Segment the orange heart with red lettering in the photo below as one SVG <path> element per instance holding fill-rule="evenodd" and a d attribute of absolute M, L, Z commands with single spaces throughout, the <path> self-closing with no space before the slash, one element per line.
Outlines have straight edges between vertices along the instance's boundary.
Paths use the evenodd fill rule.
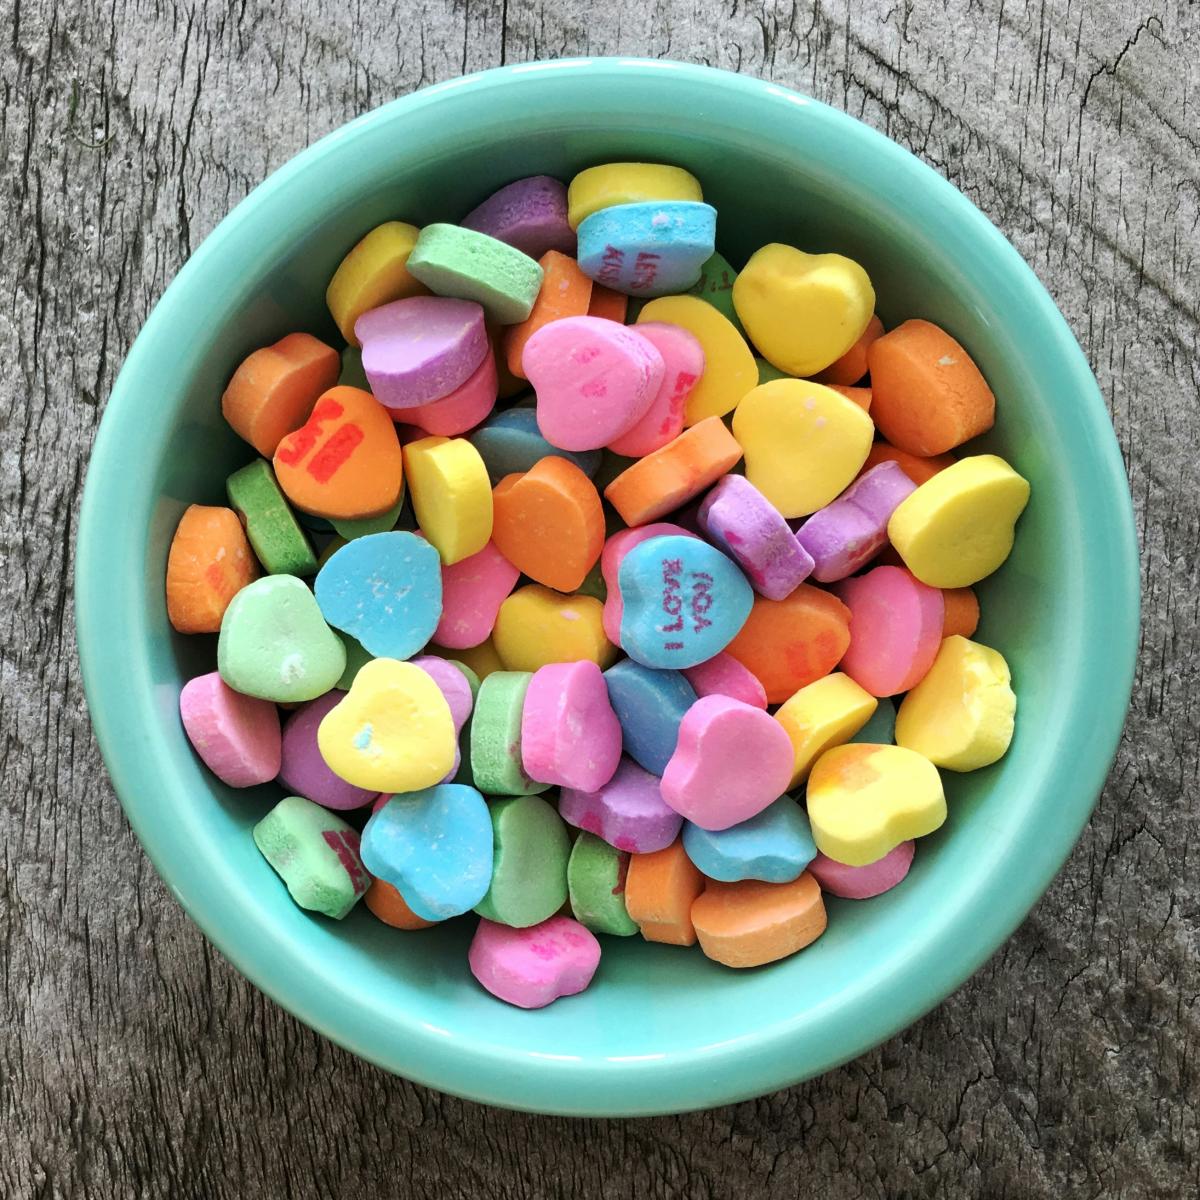
<path fill-rule="evenodd" d="M 273 460 L 277 481 L 289 500 L 302 511 L 330 519 L 352 519 L 376 516 L 389 510 L 399 501 L 403 483 L 402 453 L 394 423 L 386 411 L 368 391 L 340 385 L 320 395 L 306 424 L 280 441 Z"/>

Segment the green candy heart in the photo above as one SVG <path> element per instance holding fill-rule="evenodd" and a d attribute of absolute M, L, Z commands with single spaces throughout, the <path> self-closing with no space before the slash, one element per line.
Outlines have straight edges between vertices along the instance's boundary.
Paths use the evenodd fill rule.
<path fill-rule="evenodd" d="M 283 495 L 270 465 L 262 458 L 228 476 L 226 487 L 228 499 L 241 519 L 254 552 L 269 574 L 312 575 L 317 569 L 317 561 L 310 542 Z"/>
<path fill-rule="evenodd" d="M 732 289 L 738 274 L 720 252 L 716 252 L 702 265 L 700 278 L 688 293 L 706 301 L 723 314 L 744 337 L 744 331 L 733 304 Z"/>
<path fill-rule="evenodd" d="M 593 932 L 629 937 L 638 932 L 639 927 L 628 915 L 625 902 L 625 883 L 630 854 L 615 848 L 593 834 L 584 832 L 579 835 L 571 852 L 567 868 L 567 881 L 572 912 L 578 921 Z"/>
<path fill-rule="evenodd" d="M 330 523 L 338 535 L 347 541 L 377 533 L 389 532 L 396 528 L 405 499 L 405 488 L 402 482 L 400 497 L 392 508 L 377 516 L 355 519 L 333 519 Z"/>
<path fill-rule="evenodd" d="M 346 667 L 346 651 L 343 643 L 325 622 L 313 594 L 303 582 L 288 574 L 262 577 L 237 592 L 223 616 L 218 643 L 218 672 L 228 686 L 246 695 L 282 703 L 294 703 L 314 699 L 335 687 Z"/>
<path fill-rule="evenodd" d="M 532 675 L 527 672 L 501 672 L 494 672 L 480 683 L 471 720 L 470 757 L 475 786 L 481 791 L 506 796 L 528 795 L 546 791 L 549 785 L 531 780 L 523 770 L 521 750 L 521 729 L 524 701 Z"/>
<path fill-rule="evenodd" d="M 567 900 L 567 865 L 570 848 L 566 827 L 553 806 L 539 796 L 521 796 L 491 802 L 490 808 L 494 839 L 494 863 L 492 880 L 488 892 L 474 910 L 484 918 L 516 928 L 531 927 L 554 915 Z"/>

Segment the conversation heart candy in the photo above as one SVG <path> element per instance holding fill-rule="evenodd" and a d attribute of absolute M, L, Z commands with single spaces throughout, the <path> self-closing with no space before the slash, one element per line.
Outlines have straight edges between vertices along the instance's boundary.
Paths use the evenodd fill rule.
<path fill-rule="evenodd" d="M 597 836 L 616 848 L 640 855 L 664 848 L 678 837 L 683 818 L 667 805 L 661 796 L 659 779 L 628 758 L 622 758 L 615 772 L 609 780 L 593 790 L 582 790 L 566 786 L 560 791 L 559 814 L 567 823 Z"/>
<path fill-rule="evenodd" d="M 732 290 L 738 273 L 721 253 L 714 251 L 701 267 L 700 277 L 687 294 L 700 298 L 717 310 L 742 332 L 733 303 Z"/>
<path fill-rule="evenodd" d="M 429 403 L 398 410 L 390 410 L 394 419 L 402 418 L 404 422 L 431 435 L 452 437 L 469 432 L 489 416 L 497 401 L 499 386 L 495 359 L 488 353 L 475 371 L 458 387 L 446 395 Z"/>
<path fill-rule="evenodd" d="M 934 765 L 956 771 L 971 771 L 997 761 L 1007 750 L 1013 735 L 1016 704 L 1008 665 L 1000 652 L 958 635 L 945 638 L 927 674 L 901 701 L 896 717 L 895 736 L 897 744 L 927 757 Z"/>
<path fill-rule="evenodd" d="M 850 611 L 850 644 L 841 661 L 840 669 L 872 695 L 887 696 L 910 690 L 924 677 L 938 651 L 942 635 L 944 603 L 941 591 L 922 584 L 903 568 L 882 565 L 841 583 L 835 591 Z"/>
<path fill-rule="evenodd" d="M 467 214 L 459 223 L 463 228 L 485 234 L 509 245 L 536 260 L 551 250 L 574 256 L 576 248 L 575 233 L 567 218 L 567 188 L 560 180 L 543 175 L 523 178 L 501 187 Z"/>
<path fill-rule="evenodd" d="M 873 428 L 870 418 L 861 408 L 828 387 L 798 379 L 784 379 L 757 386 L 741 400 L 733 417 L 733 433 L 746 455 L 746 478 L 787 518 L 806 516 L 829 504 L 854 480 L 872 444 Z"/>
<path fill-rule="evenodd" d="M 441 569 L 442 593 L 442 612 L 433 636 L 438 644 L 449 649 L 474 647 L 485 641 L 492 633 L 501 604 L 512 591 L 520 574 L 519 570 L 504 557 L 493 541 L 489 541 L 479 552 L 450 565 L 443 565 Z"/>
<path fill-rule="evenodd" d="M 693 536 L 681 527 L 670 523 L 654 523 L 635 529 L 625 529 L 612 534 L 605 542 L 599 564 L 606 591 L 603 614 L 603 623 L 605 634 L 614 645 L 620 645 L 620 626 L 624 610 L 624 606 L 619 584 L 619 568 L 627 554 L 635 547 L 652 538 L 671 535 Z"/>
<path fill-rule="evenodd" d="M 629 297 L 594 282 L 587 315 L 615 321 L 621 324 L 625 324 L 628 307 Z"/>
<path fill-rule="evenodd" d="M 410 532 L 394 531 L 357 538 L 340 548 L 326 561 L 315 581 L 315 597 L 327 622 L 357 639 L 375 657 L 408 659 L 432 638 L 442 612 L 442 576 L 438 552 L 422 538 Z"/>
<path fill-rule="evenodd" d="M 584 315 L 564 318 L 543 326 L 525 344 L 521 366 L 537 394 L 537 419 L 540 432 L 553 446 L 579 452 L 605 446 L 626 432 L 644 416 L 656 396 L 665 374 L 664 359 L 656 347 L 633 330 L 601 318 Z"/>
<path fill-rule="evenodd" d="M 767 709 L 766 692 L 759 680 L 735 658 L 724 651 L 710 659 L 683 670 L 684 675 L 699 697 L 710 695 L 724 695 L 761 709 Z"/>
<path fill-rule="evenodd" d="M 685 850 L 691 860 L 707 878 L 727 882 L 751 879 L 783 884 L 796 879 L 817 854 L 805 812 L 790 796 L 782 796 L 756 815 L 729 828 L 717 831 L 706 830 L 690 822 L 685 823 L 682 836 Z"/>
<path fill-rule="evenodd" d="M 407 262 L 419 235 L 418 227 L 399 221 L 388 221 L 372 229 L 349 251 L 336 270 L 327 288 L 325 297 L 327 306 L 345 340 L 353 347 L 360 345 L 355 333 L 355 323 L 366 312 L 405 298 L 425 294 L 426 288 L 407 271 Z"/>
<path fill-rule="evenodd" d="M 456 744 L 453 764 L 444 782 L 460 782 L 457 778 L 460 766 L 460 745 L 461 736 L 472 714 L 475 696 L 479 683 L 465 666 L 431 655 L 421 655 L 411 661 L 432 677 L 445 698 L 450 709 L 454 728 Z"/>
<path fill-rule="evenodd" d="M 596 212 L 616 206 L 654 201 L 672 201 L 699 202 L 703 200 L 701 185 L 694 175 L 680 167 L 666 164 L 633 162 L 629 163 L 611 163 L 590 167 L 578 173 L 571 181 L 568 188 L 568 222 L 576 230 L 586 218 Z"/>
<path fill-rule="evenodd" d="M 919 486 L 956 461 L 954 455 L 946 454 L 929 457 L 923 457 L 909 453 L 891 445 L 885 441 L 875 441 L 869 452 L 859 477 L 872 468 L 884 462 L 895 462 L 912 481 L 914 485 Z"/>
<path fill-rule="evenodd" d="M 578 259 L 581 270 L 601 285 L 633 296 L 654 297 L 686 291 L 699 280 L 702 266 L 714 251 L 717 212 L 710 205 L 693 201 L 649 201 L 607 207 L 588 216 L 578 226 Z"/>
<path fill-rule="evenodd" d="M 468 437 L 483 458 L 493 487 L 508 475 L 525 473 L 547 456 L 562 457 L 573 463 L 589 478 L 595 475 L 600 464 L 599 450 L 568 451 L 552 446 L 542 435 L 538 427 L 536 409 L 517 407 L 495 414 Z"/>
<path fill-rule="evenodd" d="M 850 386 L 858 384 L 868 372 L 868 353 L 870 346 L 884 334 L 884 327 L 877 314 L 872 316 L 865 329 L 856 342 L 839 358 L 815 376 L 815 381 L 831 386 Z"/>
<path fill-rule="evenodd" d="M 393 797 L 372 814 L 363 831 L 361 851 L 364 864 L 373 875 L 395 886 L 415 915 L 427 921 L 438 921 L 470 911 L 485 896 L 491 881 L 493 861 L 492 823 L 485 800 L 475 788 L 448 783 Z"/>
<path fill-rule="evenodd" d="M 383 879 L 373 879 L 364 897 L 364 903 L 376 918 L 393 928 L 409 931 L 415 931 L 433 927 L 437 922 L 428 921 L 416 916 L 395 887 Z"/>
<path fill-rule="evenodd" d="M 852 867 L 835 861 L 819 852 L 807 868 L 823 891 L 842 898 L 856 900 L 867 899 L 882 894 L 898 884 L 906 877 L 914 857 L 915 841 L 909 840 L 901 843 L 875 862 L 864 866 Z"/>
<path fill-rule="evenodd" d="M 493 514 L 491 487 L 482 459 L 469 441 L 459 438 L 426 437 L 406 444 L 403 451 L 406 472 L 417 522 L 423 534 L 436 549 L 443 563 L 452 565 L 481 551 L 492 536 Z"/>
<path fill-rule="evenodd" d="M 807 778 L 813 764 L 827 749 L 847 742 L 863 729 L 870 720 L 879 702 L 850 677 L 840 672 L 833 672 L 801 688 L 773 714 L 792 742 L 794 759 L 790 789 Z M 890 732 L 885 739 L 858 739 L 891 742 Z"/>
<path fill-rule="evenodd" d="M 769 704 L 780 704 L 804 686 L 829 673 L 839 662 L 849 645 L 849 610 L 838 598 L 804 582 L 783 600 L 755 599 L 749 617 L 726 651 L 744 665 L 762 683 Z"/>
<path fill-rule="evenodd" d="M 553 807 L 540 796 L 517 796 L 492 801 L 489 807 L 493 830 L 494 862 L 490 887 L 474 909 L 481 916 L 519 929 L 535 925 L 555 914 L 568 899 L 567 868 L 570 846 L 565 826 Z"/>
<path fill-rule="evenodd" d="M 531 779 L 566 788 L 594 791 L 611 780 L 621 756 L 622 729 L 609 701 L 607 687 L 598 664 L 588 661 L 544 665 L 532 675 L 524 700 L 521 730 L 521 751 L 524 770 Z"/>
<path fill-rule="evenodd" d="M 235 432 L 265 457 L 272 457 L 281 439 L 303 425 L 320 395 L 337 383 L 341 359 L 334 349 L 307 333 L 291 333 L 273 344 L 254 351 L 237 368 L 221 398 L 222 415 Z"/>
<path fill-rule="evenodd" d="M 638 933 L 638 927 L 627 912 L 624 899 L 625 883 L 630 857 L 628 852 L 617 849 L 594 835 L 584 832 L 577 837 L 571 851 L 567 869 L 569 902 L 575 918 L 591 931 L 618 936 L 630 936 Z"/>
<path fill-rule="evenodd" d="M 239 517 L 255 555 L 267 574 L 312 575 L 317 569 L 317 558 L 308 539 L 280 490 L 270 464 L 260 459 L 233 473 L 227 478 L 226 489 L 230 505 Z"/>
<path fill-rule="evenodd" d="M 745 477 L 727 474 L 707 495 L 699 508 L 698 520 L 706 535 L 739 564 L 755 591 L 769 599 L 782 600 L 812 572 L 813 560 L 778 510 Z"/>
<path fill-rule="evenodd" d="M 582 317 L 588 314 L 592 284 L 591 279 L 581 271 L 574 258 L 555 251 L 549 251 L 538 260 L 543 272 L 543 281 L 538 297 L 528 318 L 521 323 L 507 327 L 503 336 L 503 348 L 508 368 L 512 375 L 519 378 L 525 378 L 523 360 L 526 346 L 535 333 L 552 322 L 572 317 Z"/>
<path fill-rule="evenodd" d="M 218 668 L 221 678 L 237 692 L 275 702 L 300 702 L 320 696 L 335 685 L 345 666 L 345 650 L 340 640 L 325 622 L 311 591 L 292 575 L 274 575 L 255 580 L 236 594 L 223 615 L 218 644 Z"/>
<path fill-rule="evenodd" d="M 345 697 L 346 691 L 334 689 L 300 707 L 289 715 L 283 729 L 281 761 L 277 773 L 280 785 L 289 793 L 302 796 L 326 808 L 337 811 L 357 809 L 374 801 L 378 795 L 377 791 L 357 787 L 343 780 L 331 770 L 321 754 L 318 742 L 318 730 L 322 720 Z"/>
<path fill-rule="evenodd" d="M 532 676 L 529 672 L 497 671 L 481 680 L 471 724 L 470 753 L 472 775 L 479 789 L 492 794 L 521 795 L 545 791 L 548 786 L 546 782 L 531 779 L 524 770 L 521 741 L 522 715 L 526 696 Z"/>
<path fill-rule="evenodd" d="M 888 537 L 913 575 L 925 584 L 939 589 L 971 586 L 997 569 L 1006 560 L 1014 542 L 1014 525 L 1028 503 L 1030 484 L 1002 459 L 993 455 L 979 455 L 960 460 L 922 484 L 894 510 L 888 524 Z"/>
<path fill-rule="evenodd" d="M 541 286 L 542 271 L 537 262 L 511 245 L 475 230 L 442 223 L 424 226 L 408 261 L 408 271 L 437 295 L 479 302 L 489 319 L 504 325 L 514 324 L 528 318 Z"/>
<path fill-rule="evenodd" d="M 241 788 L 267 782 L 278 774 L 281 754 L 280 723 L 277 709 L 269 702 L 240 694 L 225 684 L 216 671 L 187 681 L 181 692 L 179 704 L 184 730 L 193 747 L 209 770 L 229 786 Z"/>
<path fill-rule="evenodd" d="M 537 925 L 523 930 L 482 919 L 469 946 L 468 959 L 472 974 L 487 991 L 510 1004 L 527 1009 L 542 1008 L 558 998 L 582 992 L 590 984 L 600 960 L 600 946 L 594 935 L 575 920 L 564 916 L 553 916 Z"/>
<path fill-rule="evenodd" d="M 376 400 L 394 413 L 442 399 L 464 385 L 478 369 L 490 352 L 482 307 L 474 302 L 437 296 L 414 296 L 385 304 L 362 314 L 355 323 L 355 334 L 362 347 L 361 364 Z"/>
<path fill-rule="evenodd" d="M 839 254 L 808 254 L 785 244 L 773 243 L 759 249 L 740 272 L 733 288 L 733 304 L 751 341 L 771 364 L 793 376 L 810 376 L 830 366 L 855 345 L 868 326 L 874 312 L 875 296 L 869 277 L 859 264 Z"/>
<path fill-rule="evenodd" d="M 620 566 L 619 581 L 624 607 L 621 623 L 621 645 L 631 658 L 649 667 L 680 669 L 701 663 L 724 649 L 743 626 L 753 603 L 753 592 L 740 571 L 727 557 L 699 539 L 677 536 L 650 539 L 628 552 Z"/>
<path fill-rule="evenodd" d="M 616 658 L 616 650 L 603 633 L 601 601 L 589 595 L 564 596 L 549 588 L 534 584 L 518 589 L 502 602 L 492 638 L 496 652 L 505 669 L 532 672 L 549 663 L 591 661 L 604 668 Z"/>
<path fill-rule="evenodd" d="M 279 486 L 297 508 L 327 518 L 359 518 L 377 515 L 391 509 L 400 498 L 403 481 L 403 468 L 398 438 L 392 420 L 370 393 L 349 387 L 334 387 L 320 397 L 304 426 L 282 439 L 274 455 L 274 467 Z"/>
<path fill-rule="evenodd" d="M 573 592 L 600 557 L 604 539 L 604 514 L 597 488 L 577 466 L 563 458 L 552 456 L 543 459 L 525 474 L 508 476 L 497 484 L 491 496 L 494 514 L 492 537 L 499 551 L 524 574 L 536 582 L 561 592 Z"/>
<path fill-rule="evenodd" d="M 854 743 L 835 747 L 825 752 L 814 764 L 807 785 L 808 814 L 816 846 L 824 855 L 848 866 L 863 866 L 877 861 L 902 842 L 928 834 L 944 824 L 947 809 L 940 777 L 932 763 L 920 754 L 901 747 Z"/>
<path fill-rule="evenodd" d="M 283 799 L 252 829 L 253 840 L 265 859 L 284 882 L 292 898 L 300 907 L 339 920 L 345 917 L 367 890 L 370 880 L 359 854 L 359 835 L 351 826 L 325 809 L 302 797 L 290 796 Z"/>
<path fill-rule="evenodd" d="M 990 429 L 994 423 L 995 397 L 976 364 L 962 346 L 945 331 L 925 320 L 909 320 L 872 342 L 867 352 L 873 398 L 873 416 L 884 438 L 898 448 L 923 457 L 939 455 Z"/>
<path fill-rule="evenodd" d="M 916 487 L 897 462 L 884 462 L 860 475 L 839 497 L 811 516 L 796 535 L 796 540 L 810 556 L 814 565 L 813 578 L 824 583 L 844 579 L 859 570 L 881 550 L 887 541 L 887 527 L 891 514 Z"/>
<path fill-rule="evenodd" d="M 662 798 L 687 820 L 708 830 L 723 830 L 755 816 L 785 792 L 791 776 L 793 755 L 788 736 L 777 722 L 765 712 L 722 695 L 698 698 L 681 720 L 676 747 L 662 774 Z"/>
<path fill-rule="evenodd" d="M 362 666 L 346 696 L 324 716 L 318 728 L 318 746 L 325 761 L 339 777 L 356 786 L 377 792 L 393 793 L 418 791 L 439 783 L 451 769 L 457 747 L 454 724 L 449 705 L 435 681 L 417 665 L 379 657 Z"/>
<path fill-rule="evenodd" d="M 761 965 L 791 955 L 816 940 L 827 927 L 827 915 L 818 885 L 809 872 L 804 872 L 790 883 L 772 883 L 755 880 L 744 880 L 733 883 L 708 881 L 704 892 L 692 906 L 691 915 L 701 948 L 706 956 L 729 967 L 744 968 Z"/>
<path fill-rule="evenodd" d="M 261 573 L 237 514 L 228 508 L 192 504 L 186 509 L 177 527 L 170 546 L 166 572 L 166 598 L 168 618 L 173 628 L 182 633 L 218 633 L 225 609 L 235 593 Z"/>
<path fill-rule="evenodd" d="M 625 885 L 625 900 L 627 913 L 638 925 L 643 938 L 647 941 L 682 946 L 695 945 L 696 935 L 691 919 L 692 905 L 704 889 L 705 880 L 686 854 L 681 840 L 677 838 L 669 846 L 653 852 L 631 854 Z"/>
<path fill-rule="evenodd" d="M 648 772 L 661 776 L 676 748 L 680 724 L 696 699 L 695 692 L 681 673 L 670 670 L 655 670 L 625 658 L 604 672 L 611 703 L 621 725 L 624 751 Z"/>
<path fill-rule="evenodd" d="M 646 304 L 638 314 L 637 329 L 647 324 L 663 323 L 685 330 L 697 339 L 704 356 L 704 370 L 686 400 L 684 425 L 690 427 L 710 417 L 721 417 L 732 411 L 749 391 L 758 385 L 759 378 L 753 354 L 737 326 L 715 306 L 695 296 L 663 296 Z"/>

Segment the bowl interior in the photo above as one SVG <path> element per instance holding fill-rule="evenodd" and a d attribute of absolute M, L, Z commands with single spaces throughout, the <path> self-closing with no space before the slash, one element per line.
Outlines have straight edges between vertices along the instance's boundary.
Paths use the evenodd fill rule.
<path fill-rule="evenodd" d="M 289 164 L 233 213 L 182 271 L 140 335 L 110 401 L 91 465 L 79 544 L 78 605 L 80 649 L 99 740 L 130 818 L 170 888 L 231 960 L 274 997 L 329 1036 L 380 1064 L 446 1090 L 499 1103 L 565 1112 L 634 1113 L 702 1106 L 778 1087 L 852 1056 L 912 1020 L 965 978 L 1015 926 L 1049 881 L 1085 822 L 1114 750 L 1128 696 L 1136 626 L 1136 561 L 1124 474 L 1103 406 L 1083 358 L 1052 303 L 1013 250 L 959 193 L 899 148 L 850 119 L 780 88 L 700 68 L 609 60 L 511 68 L 424 91 L 351 124 Z M 169 540 L 185 504 L 223 502 L 224 477 L 252 456 L 221 422 L 218 399 L 233 368 L 249 350 L 299 328 L 333 339 L 323 289 L 344 252 L 382 219 L 455 220 L 502 182 L 537 172 L 565 178 L 596 161 L 640 158 L 678 163 L 695 172 L 719 214 L 719 247 L 736 264 L 768 240 L 845 253 L 861 261 L 874 280 L 885 325 L 916 315 L 946 326 L 974 355 L 998 396 L 998 427 L 981 442 L 1016 465 L 1034 487 L 1011 560 L 979 589 L 983 618 L 978 637 L 1008 657 L 1020 701 L 1016 737 L 1006 759 L 966 777 L 944 773 L 951 817 L 942 832 L 922 841 L 909 880 L 884 898 L 858 904 L 831 899 L 829 932 L 798 957 L 742 974 L 709 963 L 700 953 L 607 938 L 600 973 L 588 993 L 534 1014 L 490 999 L 468 976 L 466 923 L 410 935 L 388 929 L 360 907 L 342 924 L 302 913 L 256 850 L 248 831 L 280 793 L 271 786 L 238 793 L 215 783 L 191 753 L 178 721 L 181 682 L 215 665 L 215 638 L 175 637 L 166 621 L 162 577 Z"/>

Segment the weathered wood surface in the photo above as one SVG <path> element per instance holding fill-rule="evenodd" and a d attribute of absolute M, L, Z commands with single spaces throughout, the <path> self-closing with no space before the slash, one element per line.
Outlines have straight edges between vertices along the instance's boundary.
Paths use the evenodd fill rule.
<path fill-rule="evenodd" d="M 0 1195 L 6 1197 L 309 1197 L 351 1187 L 357 1196 L 813 1196 L 1182 1197 L 1200 1192 L 1200 864 L 1197 592 L 1200 189 L 1200 11 L 1191 0 L 831 0 L 768 4 L 424 0 L 418 7 L 305 0 L 240 4 L 3 0 L 0 232 L 2 570 L 0 701 L 3 846 Z M 90 443 L 116 370 L 154 300 L 202 236 L 259 180 L 306 144 L 359 112 L 420 85 L 493 64 L 574 53 L 665 55 L 757 73 L 814 93 L 882 129 L 949 176 L 1004 230 L 1047 283 L 1094 363 L 1128 462 L 1142 542 L 1145 620 L 1140 669 L 1125 743 L 1097 813 L 1065 870 L 1023 928 L 970 984 L 906 1034 L 827 1077 L 759 1101 L 678 1118 L 609 1123 L 538 1119 L 460 1102 L 389 1077 L 329 1045 L 259 995 L 213 952 L 157 879 L 122 818 L 91 737 L 74 659 L 69 577 L 76 507 Z"/>

